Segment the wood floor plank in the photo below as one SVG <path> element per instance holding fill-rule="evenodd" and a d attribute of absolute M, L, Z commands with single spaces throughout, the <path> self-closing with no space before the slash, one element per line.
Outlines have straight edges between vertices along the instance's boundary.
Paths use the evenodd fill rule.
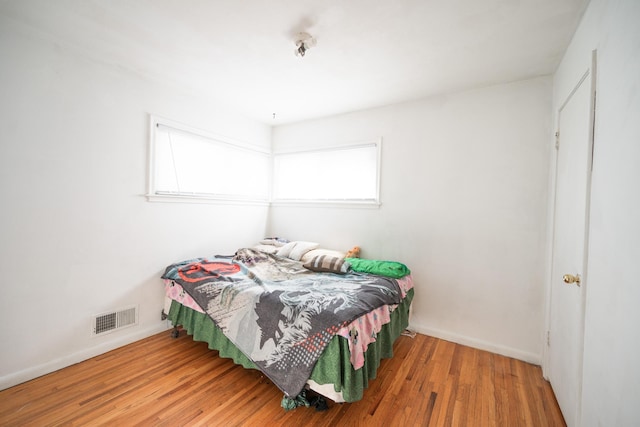
<path fill-rule="evenodd" d="M 540 368 L 524 362 L 419 334 L 414 338 L 401 336 L 394 347 L 395 358 L 382 361 L 377 378 L 370 382 L 362 400 L 354 403 L 336 404 L 330 401 L 328 411 L 318 412 L 311 408 L 298 408 L 287 413 L 279 406 L 283 395 L 260 371 L 244 369 L 185 335 L 173 340 L 166 332 L 8 389 L 0 391 L 0 425 L 57 426 L 61 425 L 248 426 L 267 424 L 271 426 L 306 425 L 315 426 L 354 425 L 381 426 L 561 426 L 565 424 L 550 386 L 542 377 Z"/>

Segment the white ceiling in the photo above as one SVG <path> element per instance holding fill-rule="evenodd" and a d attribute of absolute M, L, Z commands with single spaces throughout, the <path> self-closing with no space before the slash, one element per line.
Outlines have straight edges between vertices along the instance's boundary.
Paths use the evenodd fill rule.
<path fill-rule="evenodd" d="M 173 0 L 0 0 L 0 14 L 38 28 L 46 34 L 98 60 L 134 71 L 148 77 L 189 87 L 248 116 L 270 124 L 279 124 L 401 102 L 438 94 L 550 74 L 554 72 L 589 0 Z M 294 56 L 294 34 L 306 30 L 318 40 L 304 58 Z"/>

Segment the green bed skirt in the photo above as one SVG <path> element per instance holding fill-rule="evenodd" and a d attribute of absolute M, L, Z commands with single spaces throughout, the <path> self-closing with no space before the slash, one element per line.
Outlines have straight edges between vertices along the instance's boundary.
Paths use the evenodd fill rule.
<path fill-rule="evenodd" d="M 390 323 L 383 325 L 376 341 L 370 344 L 365 354 L 364 366 L 356 371 L 351 364 L 348 341 L 342 337 L 335 335 L 316 364 L 310 378 L 318 384 L 333 384 L 335 392 L 342 392 L 343 397 L 346 402 L 354 402 L 362 399 L 364 389 L 368 387 L 368 382 L 376 377 L 377 372 L 381 359 L 393 357 L 393 343 L 408 326 L 409 308 L 415 292 L 411 288 L 405 299 L 391 315 Z M 249 369 L 258 369 L 256 365 L 249 359 L 230 341 L 223 334 L 220 330 L 207 315 L 186 307 L 173 300 L 167 318 L 175 325 L 181 325 L 194 340 L 208 343 L 209 348 L 218 351 L 221 357 L 230 358 L 237 364 Z"/>

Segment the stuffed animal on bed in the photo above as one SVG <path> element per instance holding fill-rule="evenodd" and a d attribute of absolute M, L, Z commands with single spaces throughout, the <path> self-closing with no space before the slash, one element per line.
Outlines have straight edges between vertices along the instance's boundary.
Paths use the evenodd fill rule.
<path fill-rule="evenodd" d="M 345 258 L 359 258 L 360 256 L 360 248 L 359 246 L 355 246 L 347 252 L 345 256 Z"/>

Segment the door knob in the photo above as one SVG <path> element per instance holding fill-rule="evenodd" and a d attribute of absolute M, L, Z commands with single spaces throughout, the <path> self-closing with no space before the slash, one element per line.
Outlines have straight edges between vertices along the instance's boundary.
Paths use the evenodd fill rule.
<path fill-rule="evenodd" d="M 579 274 L 573 275 L 569 274 L 565 274 L 564 276 L 563 274 L 563 281 L 568 284 L 572 284 L 574 283 L 578 286 L 580 286 L 581 280 L 580 276 Z"/>

